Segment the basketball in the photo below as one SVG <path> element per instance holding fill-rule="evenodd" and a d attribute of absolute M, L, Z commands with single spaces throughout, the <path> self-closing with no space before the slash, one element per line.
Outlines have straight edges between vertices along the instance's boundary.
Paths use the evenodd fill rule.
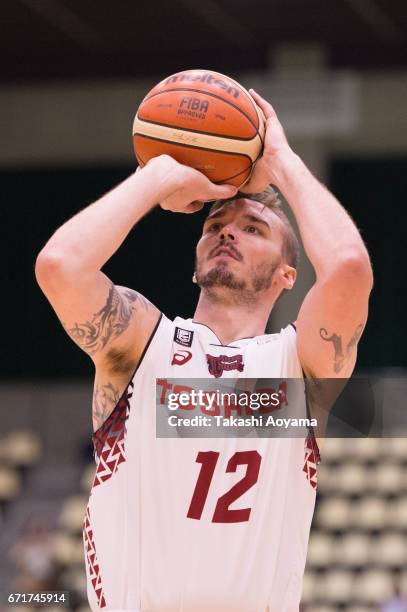
<path fill-rule="evenodd" d="M 247 90 L 234 80 L 222 74 L 208 70 L 196 69 L 176 73 L 161 81 L 149 92 L 140 105 L 135 117 L 133 127 L 133 144 L 136 157 L 140 166 L 144 166 L 151 158 L 164 154 L 170 155 L 180 163 L 190 166 L 204 173 L 212 182 L 220 184 L 227 183 L 240 188 L 249 178 L 253 167 L 262 152 L 264 132 L 264 117 Z"/>

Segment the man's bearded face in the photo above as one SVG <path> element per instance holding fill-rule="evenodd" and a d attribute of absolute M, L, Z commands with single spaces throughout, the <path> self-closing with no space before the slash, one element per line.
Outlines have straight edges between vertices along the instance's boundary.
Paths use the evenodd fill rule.
<path fill-rule="evenodd" d="M 202 236 L 197 246 L 196 265 L 196 277 L 198 285 L 213 297 L 228 296 L 228 300 L 250 302 L 258 299 L 258 294 L 271 288 L 274 273 L 281 262 L 282 236 L 278 218 L 272 212 L 256 202 L 243 199 L 226 204 L 209 216 L 205 222 Z"/>

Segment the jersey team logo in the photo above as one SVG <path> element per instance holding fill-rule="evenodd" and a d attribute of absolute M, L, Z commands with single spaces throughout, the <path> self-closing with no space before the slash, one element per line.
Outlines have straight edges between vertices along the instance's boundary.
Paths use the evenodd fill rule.
<path fill-rule="evenodd" d="M 209 373 L 216 378 L 221 377 L 224 371 L 237 370 L 241 373 L 244 369 L 243 356 L 241 355 L 228 356 L 226 355 L 214 356 L 206 354 Z"/>
<path fill-rule="evenodd" d="M 178 351 L 174 353 L 171 363 L 171 365 L 179 365 L 179 366 L 183 365 L 189 361 L 192 357 L 192 353 L 190 351 L 184 350 L 178 350 Z"/>
<path fill-rule="evenodd" d="M 175 342 L 184 346 L 191 347 L 193 339 L 193 336 L 194 332 L 190 330 L 186 330 L 178 327 L 175 328 L 174 340 Z"/>

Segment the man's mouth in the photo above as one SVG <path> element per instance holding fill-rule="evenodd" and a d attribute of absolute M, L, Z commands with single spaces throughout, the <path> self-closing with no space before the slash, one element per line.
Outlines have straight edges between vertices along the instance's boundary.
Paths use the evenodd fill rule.
<path fill-rule="evenodd" d="M 221 255 L 225 255 L 230 257 L 240 262 L 241 258 L 242 257 L 240 257 L 230 249 L 226 247 L 219 247 L 211 254 L 210 258 L 213 258 Z"/>

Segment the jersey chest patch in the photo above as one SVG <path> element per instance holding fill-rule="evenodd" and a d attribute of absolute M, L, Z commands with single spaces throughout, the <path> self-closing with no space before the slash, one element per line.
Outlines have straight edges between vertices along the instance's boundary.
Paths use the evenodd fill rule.
<path fill-rule="evenodd" d="M 209 354 L 206 354 L 208 369 L 209 373 L 216 378 L 221 377 L 224 371 L 236 370 L 240 372 L 244 371 L 243 354 L 233 355 L 229 356 L 225 355 L 214 356 Z"/>
<path fill-rule="evenodd" d="M 181 346 L 191 347 L 192 345 L 194 332 L 191 330 L 186 330 L 176 326 L 174 336 L 174 341 L 178 344 L 183 345 Z"/>

